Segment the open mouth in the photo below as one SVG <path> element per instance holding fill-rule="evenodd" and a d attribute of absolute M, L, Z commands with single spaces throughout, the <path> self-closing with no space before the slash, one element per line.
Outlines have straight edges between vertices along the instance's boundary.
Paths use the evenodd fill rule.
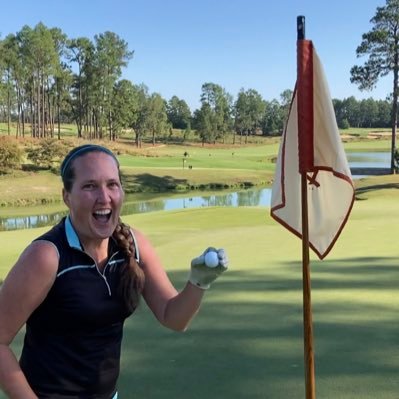
<path fill-rule="evenodd" d="M 111 216 L 112 212 L 110 209 L 106 209 L 108 210 L 98 210 L 94 212 L 93 213 L 93 217 L 98 221 L 104 223 L 108 222 Z"/>

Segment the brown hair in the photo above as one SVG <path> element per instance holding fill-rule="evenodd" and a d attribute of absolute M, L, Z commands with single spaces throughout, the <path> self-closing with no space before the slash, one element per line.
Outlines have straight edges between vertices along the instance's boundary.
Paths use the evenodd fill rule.
<path fill-rule="evenodd" d="M 129 226 L 123 223 L 119 217 L 119 221 L 114 231 L 112 237 L 116 240 L 117 244 L 126 255 L 126 262 L 121 266 L 120 273 L 120 280 L 118 290 L 118 294 L 123 300 L 126 306 L 131 313 L 137 306 L 144 287 L 145 276 L 136 259 L 136 249 L 132 234 Z M 61 175 L 63 182 L 64 189 L 70 193 L 75 177 L 75 171 L 73 167 L 74 160 L 90 152 L 103 152 L 113 157 L 117 165 L 119 178 L 121 180 L 120 176 L 119 163 L 113 153 L 105 147 L 94 145 L 85 145 L 75 148 L 66 156 L 61 166 Z"/>
<path fill-rule="evenodd" d="M 133 311 L 137 306 L 144 287 L 145 276 L 136 259 L 136 249 L 135 244 L 130 227 L 119 219 L 119 222 L 114 231 L 113 236 L 118 245 L 127 256 L 126 262 L 122 265 L 121 272 L 121 276 L 118 292 L 121 297 L 130 311 Z"/>

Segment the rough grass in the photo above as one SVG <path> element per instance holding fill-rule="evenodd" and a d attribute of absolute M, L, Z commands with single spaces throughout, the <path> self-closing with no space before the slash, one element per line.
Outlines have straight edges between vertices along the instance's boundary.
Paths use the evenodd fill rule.
<path fill-rule="evenodd" d="M 44 204 L 57 202 L 61 202 L 61 182 L 60 177 L 50 172 L 45 172 L 43 171 L 38 173 L 30 172 L 22 174 L 22 173 L 10 176 L 4 175 L 0 177 L 0 190 L 1 194 L 0 199 L 0 206 L 4 207 L 8 205 L 21 206 L 37 204 Z"/>
<path fill-rule="evenodd" d="M 190 259 L 209 245 L 226 247 L 230 260 L 230 269 L 207 292 L 201 311 L 188 332 L 181 334 L 171 332 L 160 326 L 143 302 L 137 314 L 127 320 L 122 355 L 122 370 L 119 387 L 121 397 L 154 399 L 169 398 L 184 399 L 217 398 L 292 399 L 305 397 L 304 382 L 302 330 L 301 245 L 299 240 L 270 218 L 268 207 L 220 208 L 215 207 L 132 215 L 125 218 L 127 222 L 144 231 L 154 243 L 174 284 L 180 289 L 186 282 Z M 331 253 L 323 262 L 311 255 L 311 266 L 317 397 L 325 399 L 397 399 L 399 390 L 397 374 L 399 359 L 397 314 L 399 310 L 399 292 L 396 287 L 399 277 L 397 239 L 399 233 L 398 190 L 378 187 L 363 193 L 363 199 L 356 202 L 347 225 Z M 0 275 L 4 275 L 23 247 L 46 228 L 13 232 L 0 232 L 3 256 L 0 262 Z M 20 333 L 13 345 L 18 354 L 22 342 Z"/>

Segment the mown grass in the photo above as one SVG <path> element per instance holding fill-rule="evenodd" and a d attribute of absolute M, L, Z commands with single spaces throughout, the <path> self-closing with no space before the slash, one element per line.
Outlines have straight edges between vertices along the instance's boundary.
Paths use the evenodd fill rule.
<path fill-rule="evenodd" d="M 350 152 L 355 152 L 353 151 L 360 152 L 378 151 L 391 152 L 391 140 L 386 137 L 378 139 L 370 140 L 360 140 L 344 142 L 345 151 Z"/>
<path fill-rule="evenodd" d="M 262 138 L 262 144 L 238 146 L 226 145 L 201 145 L 190 143 L 179 145 L 162 145 L 152 146 L 147 144 L 141 149 L 136 148 L 131 140 L 124 140 L 114 143 L 104 142 L 105 145 L 113 149 L 119 158 L 126 192 L 174 192 L 201 189 L 206 190 L 270 185 L 274 175 L 275 163 L 279 145 L 279 137 Z M 14 207 L 23 205 L 60 204 L 61 198 L 61 188 L 60 177 L 53 173 L 45 171 L 25 171 L 18 170 L 9 175 L 0 175 L 0 207 Z M 346 151 L 390 151 L 390 140 L 386 137 L 380 139 L 372 139 L 350 140 L 344 143 Z M 68 137 L 72 146 L 83 142 Z"/>
<path fill-rule="evenodd" d="M 272 157 L 276 156 L 278 149 L 278 144 L 273 140 L 268 144 L 256 146 L 231 148 L 194 147 L 167 146 L 145 150 L 142 157 L 133 158 L 128 155 L 123 155 L 119 157 L 122 166 L 129 167 L 173 167 L 177 169 L 187 168 L 190 164 L 194 169 L 198 168 L 235 169 L 244 169 L 259 170 L 270 169 Z M 184 156 L 185 152 L 189 156 Z"/>
<path fill-rule="evenodd" d="M 202 189 L 218 189 L 267 185 L 271 183 L 274 167 L 271 156 L 277 152 L 278 145 L 275 140 L 271 140 L 269 144 L 257 146 L 249 146 L 233 148 L 210 148 L 199 146 L 180 147 L 175 145 L 169 146 L 146 147 L 139 151 L 134 152 L 124 145 L 119 151 L 117 146 L 115 150 L 122 153 L 119 157 L 126 192 L 153 192 L 176 191 Z M 0 206 L 39 205 L 45 203 L 53 203 L 61 200 L 61 185 L 59 175 L 45 171 L 29 172 L 17 171 L 10 175 L 0 176 Z M 189 153 L 185 158 L 184 152 Z"/>
<path fill-rule="evenodd" d="M 180 289 L 186 282 L 190 259 L 209 245 L 225 247 L 230 259 L 230 268 L 207 293 L 201 310 L 188 332 L 181 334 L 171 332 L 160 326 L 143 302 L 136 315 L 127 320 L 122 355 L 122 371 L 119 385 L 120 397 L 127 398 L 165 399 L 240 398 L 268 399 L 305 398 L 304 382 L 302 330 L 301 241 L 272 220 L 267 207 L 227 208 L 214 207 L 160 212 L 127 216 L 124 220 L 145 232 L 154 244 L 172 281 Z M 347 225 L 331 253 L 323 262 L 311 255 L 311 266 L 317 397 L 325 399 L 397 399 L 399 390 L 397 371 L 399 366 L 398 325 L 399 295 L 397 284 L 399 277 L 397 239 L 399 233 L 398 190 L 378 184 L 378 178 L 372 178 L 373 189 L 364 190 L 361 200 L 356 201 Z M 0 232 L 3 255 L 0 262 L 0 277 L 5 274 L 24 246 L 47 228 L 12 232 Z M 18 354 L 23 340 L 20 333 L 12 345 Z"/>

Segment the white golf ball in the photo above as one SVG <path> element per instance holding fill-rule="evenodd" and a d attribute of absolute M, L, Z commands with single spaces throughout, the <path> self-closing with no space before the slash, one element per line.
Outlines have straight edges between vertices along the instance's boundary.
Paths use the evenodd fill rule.
<path fill-rule="evenodd" d="M 219 260 L 217 252 L 213 251 L 212 251 L 205 253 L 205 263 L 207 267 L 213 268 L 219 265 Z"/>

